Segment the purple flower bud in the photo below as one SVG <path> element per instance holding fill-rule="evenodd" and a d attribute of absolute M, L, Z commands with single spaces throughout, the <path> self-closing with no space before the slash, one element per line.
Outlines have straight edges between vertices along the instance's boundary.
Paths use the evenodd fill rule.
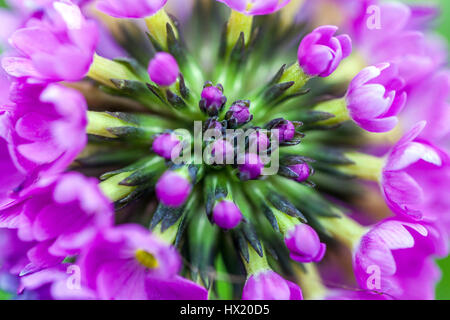
<path fill-rule="evenodd" d="M 228 141 L 224 139 L 214 141 L 211 152 L 212 156 L 216 159 L 215 163 L 220 164 L 224 164 L 227 158 L 235 156 L 234 155 L 234 148 L 232 144 Z"/>
<path fill-rule="evenodd" d="M 300 66 L 308 76 L 313 76 L 326 77 L 332 74 L 337 68 L 342 60 L 348 56 L 349 56 L 352 50 L 352 45 L 350 37 L 347 35 L 333 36 L 339 27 L 334 26 L 321 26 L 303 38 L 298 50 L 298 61 Z"/>
<path fill-rule="evenodd" d="M 175 83 L 179 75 L 179 68 L 177 62 L 174 57 L 170 54 L 165 52 L 158 52 L 154 57 L 149 63 L 148 72 L 151 80 L 155 83 L 160 86 L 169 86 Z"/>
<path fill-rule="evenodd" d="M 391 130 L 397 125 L 398 121 L 397 116 L 403 108 L 406 102 L 407 93 L 403 91 L 404 85 L 404 80 L 399 77 L 397 66 L 387 63 L 383 63 L 378 65 L 365 68 L 353 79 L 349 86 L 346 98 L 348 108 L 350 116 L 359 126 L 366 130 L 373 132 L 386 132 Z"/>
<path fill-rule="evenodd" d="M 296 132 L 294 124 L 290 121 L 289 120 L 285 120 L 277 126 L 272 129 L 278 129 L 279 131 L 279 143 L 291 141 L 294 137 Z"/>
<path fill-rule="evenodd" d="M 164 205 L 172 207 L 179 207 L 185 202 L 189 195 L 192 189 L 190 181 L 186 178 L 179 174 L 173 171 L 168 170 L 161 176 L 156 185 L 156 194 L 158 198 Z"/>
<path fill-rule="evenodd" d="M 316 232 L 313 228 L 306 224 L 298 224 L 292 229 L 287 232 L 285 239 L 285 243 L 290 252 L 290 257 L 294 260 L 302 263 L 317 262 L 321 261 L 325 253 L 326 249 L 326 245 L 323 243 L 321 243 L 319 237 Z"/>
<path fill-rule="evenodd" d="M 228 122 L 230 127 L 234 127 L 240 125 L 242 125 L 249 122 L 253 119 L 253 115 L 251 114 L 249 109 L 250 105 L 250 101 L 246 100 L 241 100 L 234 102 L 228 111 L 226 115 L 226 119 Z"/>
<path fill-rule="evenodd" d="M 217 0 L 220 2 L 224 3 L 232 9 L 238 11 L 243 14 L 252 16 L 253 15 L 264 15 L 271 14 L 279 10 L 289 3 L 291 0 Z"/>
<path fill-rule="evenodd" d="M 204 87 L 201 95 L 201 99 L 199 103 L 199 106 L 202 111 L 210 116 L 217 116 L 221 111 L 225 105 L 227 100 L 223 93 L 223 89 L 222 85 L 213 86 L 209 81 Z"/>
<path fill-rule="evenodd" d="M 258 152 L 256 153 L 264 152 L 268 149 L 270 145 L 270 141 L 267 135 L 267 134 L 264 133 L 260 131 L 256 131 L 249 136 L 249 149 L 253 152 Z M 251 149 L 256 147 L 256 150 Z"/>
<path fill-rule="evenodd" d="M 300 287 L 294 283 L 284 279 L 272 270 L 263 270 L 249 277 L 244 287 L 242 297 L 243 300 L 303 300 L 302 292 Z"/>
<path fill-rule="evenodd" d="M 232 229 L 236 227 L 240 222 L 242 218 L 242 214 L 240 210 L 234 202 L 226 200 L 223 200 L 216 204 L 213 210 L 213 216 L 212 216 L 214 223 L 218 225 L 221 229 Z"/>
<path fill-rule="evenodd" d="M 243 164 L 239 166 L 239 170 L 241 174 L 241 177 L 245 179 L 254 179 L 258 178 L 261 174 L 264 167 L 264 165 L 258 155 L 250 153 L 245 154 L 245 159 L 244 164 Z"/>
<path fill-rule="evenodd" d="M 180 141 L 176 135 L 172 133 L 165 133 L 156 137 L 152 145 L 152 149 L 155 153 L 164 158 L 168 160 L 172 158 L 172 153 L 175 157 L 180 154 L 181 150 L 181 145 Z"/>
<path fill-rule="evenodd" d="M 168 0 L 100 0 L 97 5 L 97 9 L 111 16 L 118 18 L 143 18 L 154 14 L 164 7 L 167 1 Z"/>
<path fill-rule="evenodd" d="M 287 167 L 298 175 L 298 177 L 294 180 L 298 182 L 303 182 L 307 180 L 310 177 L 311 173 L 311 169 L 307 163 L 301 163 L 303 164 L 298 164 Z"/>

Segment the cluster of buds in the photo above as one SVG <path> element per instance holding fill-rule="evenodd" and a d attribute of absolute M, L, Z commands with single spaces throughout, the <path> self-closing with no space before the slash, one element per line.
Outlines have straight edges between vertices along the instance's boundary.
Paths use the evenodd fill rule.
<path fill-rule="evenodd" d="M 312 29 L 291 14 L 302 5 L 300 0 L 233 0 L 199 1 L 194 10 L 228 20 L 220 37 L 202 37 L 205 20 L 188 28 L 165 9 L 174 10 L 165 0 L 97 0 L 95 10 L 89 1 L 54 0 L 26 9 L 13 6 L 21 25 L 8 39 L 11 46 L 2 60 L 8 94 L 0 93 L 0 184 L 0 238 L 0 278 L 6 275 L 19 284 L 13 291 L 43 299 L 320 299 L 430 299 L 437 279 L 433 258 L 446 255 L 449 229 L 450 158 L 442 141 L 447 137 L 449 77 L 434 60 L 441 55 L 426 41 L 415 51 L 408 44 L 401 50 L 394 44 L 419 35 L 416 17 L 408 6 L 379 5 L 394 34 L 377 30 L 369 32 L 359 24 L 366 18 L 368 1 L 356 1 L 357 13 L 347 11 L 344 35 L 337 26 L 327 25 Z M 67 288 L 68 268 L 80 269 L 80 288 Z M 306 34 L 294 49 L 294 62 L 279 48 L 290 48 L 300 34 Z M 437 107 L 432 116 L 413 108 L 426 103 L 426 108 Z M 354 288 L 349 291 L 327 287 L 331 276 L 342 288 Z M 341 1 L 319 0 L 302 10 L 319 10 L 316 3 Z M 410 66 L 411 60 L 423 62 L 420 69 Z M 184 41 L 195 41 L 192 53 Z M 373 267 L 381 272 L 376 280 L 371 272 Z M 424 86 L 431 89 L 426 95 L 420 91 Z M 223 17 L 225 5 L 232 12 Z M 237 281 L 228 281 L 229 275 L 236 275 Z M 284 19 L 272 19 L 275 12 Z M 182 33 L 190 29 L 192 37 Z"/>

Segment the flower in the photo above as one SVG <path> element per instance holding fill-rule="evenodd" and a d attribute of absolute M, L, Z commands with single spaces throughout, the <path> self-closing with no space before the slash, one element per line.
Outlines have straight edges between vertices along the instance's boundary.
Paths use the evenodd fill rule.
<path fill-rule="evenodd" d="M 420 122 L 395 145 L 389 154 L 382 172 L 381 183 L 383 191 L 388 205 L 396 214 L 433 221 L 440 219 L 446 220 L 442 213 L 449 209 L 446 197 L 441 198 L 442 193 L 448 192 L 449 188 L 448 179 L 450 171 L 448 156 L 445 152 L 418 137 L 423 130 L 426 124 L 425 122 Z"/>
<path fill-rule="evenodd" d="M 314 262 L 318 262 L 322 259 L 325 254 L 326 249 L 326 245 L 320 242 L 320 240 L 316 232 L 313 228 L 306 224 L 298 224 L 292 229 L 288 231 L 285 240 L 286 245 L 290 252 L 290 257 L 294 260 L 303 263 Z"/>
<path fill-rule="evenodd" d="M 302 292 L 299 286 L 290 281 L 284 279 L 279 275 L 271 270 L 264 270 L 250 276 L 246 282 L 243 290 L 242 299 L 245 300 L 303 300 Z"/>
<path fill-rule="evenodd" d="M 111 16 L 118 18 L 144 18 L 153 15 L 163 8 L 167 2 L 167 0 L 100 0 L 97 5 L 97 9 Z"/>
<path fill-rule="evenodd" d="M 398 75 L 397 67 L 391 64 L 386 63 L 365 68 L 354 78 L 350 84 L 347 92 L 346 99 L 350 116 L 359 126 L 366 130 L 373 132 L 384 132 L 392 130 L 398 123 L 397 116 L 403 108 L 406 102 L 407 93 L 403 91 L 404 86 L 404 82 Z"/>
<path fill-rule="evenodd" d="M 404 220 L 388 219 L 375 226 L 366 234 L 362 237 L 354 252 L 354 268 L 356 278 L 361 288 L 375 292 L 379 292 L 396 299 L 432 299 L 434 295 L 434 283 L 439 277 L 439 272 L 431 256 L 446 254 L 446 249 L 439 234 L 435 228 Z M 422 290 L 412 290 L 418 286 Z"/>
<path fill-rule="evenodd" d="M 253 16 L 254 15 L 262 15 L 271 14 L 279 10 L 289 3 L 291 0 L 217 0 L 220 2 L 224 3 L 232 9 L 247 15 Z"/>
<path fill-rule="evenodd" d="M 213 220 L 215 224 L 224 229 L 232 229 L 236 227 L 240 222 L 242 218 L 242 214 L 239 209 L 234 202 L 226 200 L 218 202 L 215 206 L 213 210 Z"/>
<path fill-rule="evenodd" d="M 82 279 L 82 285 L 96 293 L 99 299 L 112 299 L 116 300 L 133 299 L 143 299 L 154 298 L 167 299 L 183 297 L 188 297 L 191 290 L 194 298 L 206 298 L 207 294 L 205 289 L 189 281 L 180 279 L 177 275 L 181 267 L 181 261 L 179 255 L 174 248 L 164 243 L 151 234 L 144 228 L 138 225 L 129 224 L 107 229 L 97 235 L 93 242 L 88 246 L 84 248 L 77 263 L 80 268 Z"/>
<path fill-rule="evenodd" d="M 156 185 L 156 194 L 159 200 L 165 205 L 173 207 L 177 207 L 183 204 L 187 199 L 192 189 L 191 184 L 188 179 L 178 173 L 174 171 L 168 170 L 161 176 Z"/>
<path fill-rule="evenodd" d="M 113 222 L 113 210 L 110 202 L 99 189 L 98 182 L 95 178 L 86 178 L 78 173 L 67 173 L 62 175 L 46 179 L 33 188 L 22 194 L 23 202 L 16 205 L 20 213 L 15 218 L 19 221 L 17 225 L 20 238 L 25 241 L 38 241 L 37 245 L 27 254 L 35 265 L 50 265 L 55 261 L 61 261 L 65 256 L 77 254 L 82 247 L 94 236 L 97 230 L 111 226 Z"/>
<path fill-rule="evenodd" d="M 179 73 L 179 68 L 177 63 L 173 56 L 167 53 L 163 52 L 158 52 L 155 56 L 150 62 L 148 68 L 148 72 L 151 80 L 158 85 L 163 86 L 169 86 L 175 83 L 178 77 Z"/>
<path fill-rule="evenodd" d="M 19 78 L 31 78 L 41 81 L 76 81 L 81 79 L 86 75 L 93 60 L 94 51 L 97 43 L 98 34 L 95 22 L 86 20 L 77 6 L 67 0 L 54 1 L 46 13 L 41 19 L 34 17 L 29 20 L 24 28 L 19 29 L 10 37 L 10 44 L 20 52 L 21 56 L 11 57 L 3 57 L 2 66 L 11 76 Z"/>
<path fill-rule="evenodd" d="M 3 176 L 2 190 L 0 194 L 0 204 L 12 201 L 14 190 L 23 189 L 38 177 L 58 173 L 64 171 L 86 145 L 87 139 L 86 133 L 87 119 L 86 114 L 87 106 L 83 97 L 78 91 L 54 84 L 45 87 L 41 85 L 31 85 L 21 82 L 13 84 L 11 94 L 12 103 L 4 108 L 1 118 L 3 125 L 1 135 L 2 169 L 11 174 Z M 66 135 L 65 132 L 71 132 L 71 135 Z"/>
<path fill-rule="evenodd" d="M 180 141 L 176 135 L 172 133 L 165 133 L 156 137 L 152 144 L 152 148 L 153 152 L 166 159 L 171 159 L 173 155 L 178 156 L 181 151 L 180 149 L 181 145 Z"/>
<path fill-rule="evenodd" d="M 312 76 L 327 77 L 333 73 L 337 68 L 342 60 L 349 56 L 352 50 L 351 38 L 347 35 L 340 35 L 336 37 L 333 36 L 338 29 L 336 26 L 321 26 L 303 38 L 298 49 L 298 62 L 300 66 L 308 76 Z"/>

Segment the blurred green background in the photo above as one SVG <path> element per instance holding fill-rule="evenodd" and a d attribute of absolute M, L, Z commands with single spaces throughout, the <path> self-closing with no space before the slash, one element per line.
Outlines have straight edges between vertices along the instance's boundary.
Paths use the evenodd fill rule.
<path fill-rule="evenodd" d="M 407 2 L 420 3 L 430 5 L 428 4 L 436 3 L 442 9 L 442 13 L 440 18 L 436 26 L 438 31 L 450 42 L 450 0 L 403 0 L 403 2 Z M 444 300 L 450 300 L 450 255 L 448 258 L 437 261 L 442 271 L 442 279 L 437 287 L 437 299 Z M 4 5 L 5 0 L 0 0 L 0 7 Z M 0 294 L 0 301 L 2 298 Z"/>

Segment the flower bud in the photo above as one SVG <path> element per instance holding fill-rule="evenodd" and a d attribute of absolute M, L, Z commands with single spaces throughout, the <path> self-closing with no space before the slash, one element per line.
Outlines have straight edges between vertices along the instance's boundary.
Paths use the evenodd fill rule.
<path fill-rule="evenodd" d="M 250 276 L 247 280 L 243 290 L 242 299 L 245 300 L 303 300 L 302 292 L 300 287 L 294 283 L 284 279 L 272 270 L 263 270 Z"/>
<path fill-rule="evenodd" d="M 171 133 L 165 133 L 156 137 L 152 145 L 152 149 L 155 153 L 164 158 L 168 160 L 172 158 L 172 153 L 174 156 L 178 156 L 181 150 L 181 145 L 180 141 L 175 134 Z"/>
<path fill-rule="evenodd" d="M 148 72 L 151 80 L 155 83 L 160 86 L 169 86 L 175 83 L 179 75 L 179 68 L 177 62 L 173 56 L 168 53 L 164 52 L 158 52 L 155 56 L 149 63 Z"/>
<path fill-rule="evenodd" d="M 290 121 L 289 120 L 285 120 L 277 126 L 273 128 L 279 130 L 279 143 L 291 141 L 294 137 L 296 132 L 294 124 Z"/>
<path fill-rule="evenodd" d="M 349 56 L 352 50 L 352 45 L 350 37 L 347 35 L 333 36 L 338 28 L 335 26 L 321 26 L 303 38 L 298 50 L 298 61 L 300 66 L 308 76 L 313 76 L 326 77 L 332 74 L 337 68 L 342 60 L 348 56 Z"/>
<path fill-rule="evenodd" d="M 232 229 L 236 227 L 240 222 L 242 218 L 242 214 L 240 210 L 234 202 L 226 200 L 223 200 L 216 204 L 213 210 L 213 214 L 212 218 L 215 224 L 217 224 L 220 228 L 225 229 Z"/>
<path fill-rule="evenodd" d="M 301 163 L 303 164 L 298 164 L 287 167 L 299 176 L 294 180 L 298 182 L 303 182 L 307 180 L 310 176 L 312 174 L 312 170 L 311 169 L 307 163 Z"/>
<path fill-rule="evenodd" d="M 156 185 L 156 194 L 158 198 L 164 205 L 172 207 L 179 207 L 185 202 L 189 195 L 191 191 L 191 184 L 189 180 L 185 177 L 174 171 L 168 170 L 161 176 Z"/>
<path fill-rule="evenodd" d="M 222 85 L 213 86 L 212 83 L 208 82 L 205 85 L 201 94 L 201 99 L 199 103 L 199 106 L 202 111 L 203 112 L 210 116 L 217 116 L 222 110 L 226 103 L 227 99 L 223 93 L 223 89 Z"/>
<path fill-rule="evenodd" d="M 226 119 L 231 127 L 235 127 L 247 123 L 253 119 L 253 115 L 251 114 L 249 109 L 250 105 L 250 101 L 246 100 L 241 100 L 233 103 L 226 115 Z"/>
<path fill-rule="evenodd" d="M 290 257 L 294 260 L 303 263 L 315 262 L 319 262 L 323 257 L 325 253 L 326 249 L 326 245 L 320 242 L 320 240 L 316 232 L 313 228 L 306 224 L 298 224 L 292 229 L 288 231 L 285 240 L 286 245 L 290 252 Z"/>
<path fill-rule="evenodd" d="M 247 153 L 245 156 L 244 164 L 240 165 L 239 169 L 241 176 L 244 180 L 246 180 L 250 179 L 250 180 L 258 178 L 261 174 L 264 167 L 264 165 L 258 155 L 251 153 Z"/>

